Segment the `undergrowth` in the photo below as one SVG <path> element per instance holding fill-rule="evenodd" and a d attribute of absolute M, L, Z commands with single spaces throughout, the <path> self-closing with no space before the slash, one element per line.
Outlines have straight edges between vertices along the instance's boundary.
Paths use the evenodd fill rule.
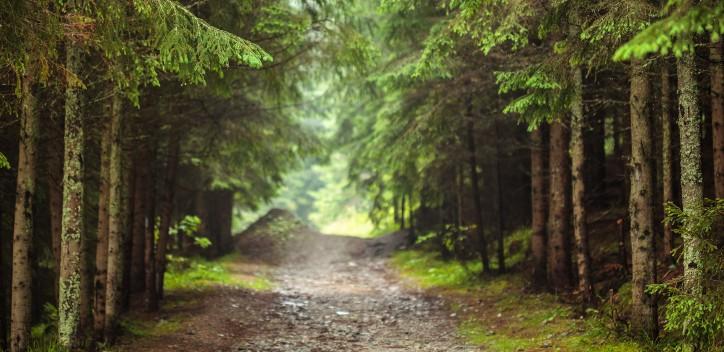
<path fill-rule="evenodd" d="M 559 302 L 554 295 L 546 294 L 530 294 L 524 292 L 525 280 L 520 274 L 513 273 L 500 276 L 480 277 L 481 267 L 479 261 L 464 263 L 440 260 L 436 254 L 418 250 L 408 250 L 397 253 L 393 258 L 392 262 L 404 276 L 409 278 L 422 287 L 438 291 L 450 300 L 456 315 L 460 317 L 459 332 L 469 343 L 485 347 L 493 351 L 506 352 L 536 350 L 568 351 L 619 352 L 643 351 L 644 347 L 632 341 L 628 341 L 614 334 L 594 315 L 584 318 L 570 306 Z"/>
<path fill-rule="evenodd" d="M 201 290 L 216 286 L 226 286 L 249 289 L 257 291 L 269 291 L 272 287 L 271 281 L 262 273 L 258 272 L 247 275 L 235 275 L 232 271 L 233 263 L 240 258 L 237 254 L 232 254 L 216 260 L 211 261 L 201 258 L 169 257 L 169 270 L 165 275 L 164 284 L 165 288 L 171 291 L 178 290 Z"/>

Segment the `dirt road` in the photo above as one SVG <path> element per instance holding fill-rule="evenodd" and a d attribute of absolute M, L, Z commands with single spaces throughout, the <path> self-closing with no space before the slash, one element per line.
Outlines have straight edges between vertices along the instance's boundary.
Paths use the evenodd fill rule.
<path fill-rule="evenodd" d="M 307 233 L 295 237 L 294 244 L 286 248 L 283 256 L 270 272 L 275 288 L 270 292 L 254 292 L 242 289 L 220 288 L 176 298 L 180 302 L 170 309 L 167 314 L 182 316 L 181 327 L 169 334 L 132 341 L 122 349 L 129 351 L 288 351 L 301 352 L 364 351 L 477 351 L 474 347 L 466 346 L 456 334 L 455 318 L 441 300 L 402 286 L 397 277 L 386 265 L 386 255 L 402 242 L 399 236 L 367 241 L 355 238 Z"/>

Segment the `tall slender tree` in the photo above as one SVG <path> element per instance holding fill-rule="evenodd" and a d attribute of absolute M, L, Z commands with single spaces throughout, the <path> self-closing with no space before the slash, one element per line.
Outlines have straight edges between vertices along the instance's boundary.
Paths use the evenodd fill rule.
<path fill-rule="evenodd" d="M 62 346 L 72 349 L 78 347 L 82 341 L 80 328 L 81 300 L 81 281 L 85 272 L 82 246 L 83 238 L 83 195 L 84 191 L 83 172 L 83 156 L 84 142 L 83 113 L 81 109 L 81 84 L 79 80 L 82 62 L 82 51 L 79 44 L 69 39 L 66 44 L 66 55 L 67 85 L 65 95 L 65 116 L 63 186 L 63 217 L 61 239 L 61 254 L 59 306 L 59 340 Z"/>
<path fill-rule="evenodd" d="M 547 263 L 548 279 L 552 289 L 557 292 L 566 292 L 571 287 L 570 224 L 571 209 L 570 202 L 570 162 L 568 156 L 568 144 L 569 136 L 564 121 L 557 120 L 551 123 L 550 132 L 550 147 L 549 166 L 550 180 L 549 189 L 550 193 L 549 199 L 548 236 L 547 250 L 548 258 Z"/>
<path fill-rule="evenodd" d="M 11 330 L 10 339 L 12 352 L 24 352 L 28 348 L 30 336 L 32 293 L 31 289 L 32 275 L 32 267 L 31 254 L 33 238 L 33 201 L 36 191 L 36 177 L 39 124 L 36 108 L 36 102 L 33 92 L 33 71 L 27 67 L 27 73 L 21 78 L 20 87 L 21 100 L 19 150 L 16 191 L 16 198 L 13 235 L 13 243 L 11 313 Z"/>
<path fill-rule="evenodd" d="M 546 273 L 546 243 L 547 201 L 546 176 L 545 172 L 546 166 L 546 144 L 543 137 L 545 126 L 540 126 L 530 133 L 531 145 L 531 197 L 532 215 L 531 226 L 532 230 L 531 245 L 531 250 L 533 258 L 533 283 L 538 288 L 542 288 L 547 284 Z"/>
<path fill-rule="evenodd" d="M 655 338 L 658 332 L 657 313 L 655 298 L 646 292 L 647 286 L 656 282 L 656 271 L 654 209 L 654 170 L 652 150 L 653 127 L 649 108 L 651 103 L 650 95 L 650 83 L 648 77 L 648 72 L 643 61 L 634 59 L 631 64 L 630 103 L 631 137 L 631 184 L 629 204 L 630 224 L 630 238 L 632 254 L 632 328 Z"/>

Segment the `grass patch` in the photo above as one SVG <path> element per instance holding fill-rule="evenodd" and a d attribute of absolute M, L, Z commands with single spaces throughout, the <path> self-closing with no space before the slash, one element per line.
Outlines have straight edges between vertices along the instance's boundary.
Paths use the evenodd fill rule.
<path fill-rule="evenodd" d="M 121 329 L 126 333 L 134 337 L 157 337 L 167 335 L 178 331 L 181 327 L 181 321 L 177 318 L 166 319 L 162 319 L 155 321 L 151 320 L 129 319 L 125 319 L 120 322 Z"/>
<path fill-rule="evenodd" d="M 171 258 L 168 272 L 165 275 L 164 284 L 167 289 L 171 291 L 178 290 L 200 290 L 207 289 L 214 286 L 226 286 L 249 289 L 257 291 L 266 291 L 271 290 L 272 284 L 268 277 L 261 271 L 249 272 L 244 272 L 244 270 L 238 270 L 238 263 L 242 260 L 240 256 L 236 254 L 232 254 L 214 261 L 210 261 L 200 258 L 187 258 L 175 257 Z"/>
<path fill-rule="evenodd" d="M 559 302 L 554 295 L 546 294 L 529 294 L 524 292 L 525 280 L 520 274 L 513 274 L 484 278 L 479 275 L 481 268 L 479 262 L 463 263 L 442 260 L 434 253 L 415 250 L 397 252 L 392 259 L 392 264 L 406 277 L 411 279 L 423 288 L 435 289 L 448 298 L 454 311 L 463 319 L 458 328 L 460 333 L 469 343 L 485 347 L 490 350 L 503 352 L 548 350 L 555 351 L 629 352 L 642 351 L 643 347 L 633 342 L 622 340 L 609 331 L 594 318 L 582 319 L 571 306 Z"/>

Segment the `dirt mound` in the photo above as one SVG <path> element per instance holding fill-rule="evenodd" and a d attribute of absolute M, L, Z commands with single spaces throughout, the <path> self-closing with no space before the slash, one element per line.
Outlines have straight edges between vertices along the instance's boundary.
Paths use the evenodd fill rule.
<path fill-rule="evenodd" d="M 289 244 L 294 238 L 303 234 L 313 232 L 311 228 L 293 214 L 287 210 L 274 208 L 270 210 L 264 215 L 247 227 L 244 231 L 237 235 L 237 249 L 243 254 L 264 260 L 268 262 L 278 263 L 287 251 Z"/>

